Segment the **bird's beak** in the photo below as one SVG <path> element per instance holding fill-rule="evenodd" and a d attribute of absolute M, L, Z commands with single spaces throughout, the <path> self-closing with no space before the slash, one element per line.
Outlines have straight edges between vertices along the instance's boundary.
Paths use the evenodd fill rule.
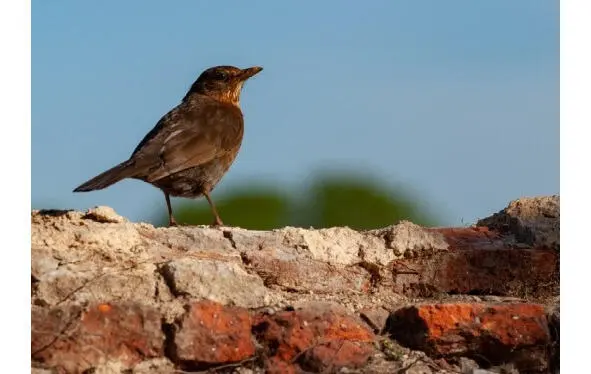
<path fill-rule="evenodd" d="M 263 70 L 263 68 L 258 66 L 254 66 L 256 67 L 252 67 L 244 69 L 243 69 L 240 75 L 242 80 L 245 80 L 255 75 L 261 71 Z"/>

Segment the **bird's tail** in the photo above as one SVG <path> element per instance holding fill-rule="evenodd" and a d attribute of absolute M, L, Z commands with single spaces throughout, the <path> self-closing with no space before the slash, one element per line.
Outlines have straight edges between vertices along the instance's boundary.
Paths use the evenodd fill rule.
<path fill-rule="evenodd" d="M 123 179 L 133 176 L 135 170 L 133 161 L 127 160 L 89 180 L 76 188 L 73 192 L 84 192 L 103 189 Z"/>

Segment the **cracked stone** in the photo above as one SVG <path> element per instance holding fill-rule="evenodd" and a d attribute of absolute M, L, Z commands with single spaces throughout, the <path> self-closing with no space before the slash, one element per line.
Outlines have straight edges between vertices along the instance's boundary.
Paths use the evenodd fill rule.
<path fill-rule="evenodd" d="M 435 231 L 426 229 L 409 221 L 401 221 L 400 223 L 381 229 L 370 231 L 375 235 L 383 237 L 387 244 L 388 248 L 392 249 L 394 254 L 397 258 L 402 257 L 423 257 L 441 251 L 447 250 L 449 246 L 443 235 Z"/>
<path fill-rule="evenodd" d="M 89 269 L 87 265 L 72 264 L 63 266 L 55 270 L 47 272 L 38 278 L 39 282 L 35 292 L 34 298 L 50 305 L 56 305 L 65 301 L 77 303 L 108 301 L 140 301 L 153 300 L 157 281 L 154 275 L 155 266 L 151 264 L 143 264 L 131 269 L 103 268 L 102 273 L 98 273 L 99 269 Z"/>
<path fill-rule="evenodd" d="M 163 275 L 167 277 L 174 293 L 178 295 L 188 295 L 195 298 L 208 299 L 226 305 L 233 305 L 250 308 L 262 307 L 278 300 L 278 297 L 265 287 L 261 278 L 250 274 L 238 264 L 218 261 L 200 260 L 189 258 L 181 258 L 170 261 L 163 266 Z"/>
<path fill-rule="evenodd" d="M 370 275 L 358 267 L 347 267 L 340 265 L 331 265 L 327 263 L 306 258 L 301 259 L 285 260 L 285 256 L 269 248 L 255 252 L 244 252 L 243 257 L 246 262 L 264 281 L 267 286 L 276 285 L 282 288 L 296 291 L 320 293 L 335 293 L 368 292 L 370 285 Z"/>

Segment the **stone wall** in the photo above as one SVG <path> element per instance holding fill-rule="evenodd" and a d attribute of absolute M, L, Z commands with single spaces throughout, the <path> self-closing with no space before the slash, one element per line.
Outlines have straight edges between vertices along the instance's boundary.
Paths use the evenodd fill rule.
<path fill-rule="evenodd" d="M 156 228 L 146 223 L 131 223 L 105 206 L 86 211 L 32 211 L 32 371 L 39 373 L 178 373 L 186 372 L 287 373 L 317 372 L 370 373 L 417 373 L 554 372 L 558 366 L 559 296 L 559 196 L 517 199 L 504 210 L 469 227 L 447 228 L 424 228 L 408 222 L 370 231 L 356 231 L 348 228 L 308 229 L 288 227 L 271 231 L 200 227 Z"/>

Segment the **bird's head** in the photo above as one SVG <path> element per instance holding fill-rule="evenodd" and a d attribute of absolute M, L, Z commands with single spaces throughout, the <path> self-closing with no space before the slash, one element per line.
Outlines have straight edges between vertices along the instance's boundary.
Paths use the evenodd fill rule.
<path fill-rule="evenodd" d="M 207 69 L 203 72 L 193 84 L 185 97 L 185 99 L 194 94 L 206 95 L 238 106 L 240 97 L 241 90 L 245 81 L 262 70 L 262 67 L 257 66 L 244 69 L 240 69 L 232 66 L 218 66 Z"/>

